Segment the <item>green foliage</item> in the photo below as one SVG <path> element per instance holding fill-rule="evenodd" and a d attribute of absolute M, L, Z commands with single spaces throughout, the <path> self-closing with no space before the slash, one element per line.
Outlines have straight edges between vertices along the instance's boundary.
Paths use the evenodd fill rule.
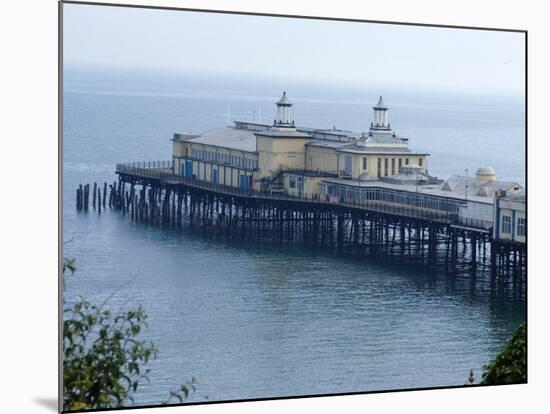
<path fill-rule="evenodd" d="M 525 322 L 517 328 L 512 337 L 501 351 L 496 357 L 485 369 L 481 384 L 488 385 L 524 383 L 527 381 L 527 353 L 526 330 Z"/>
<path fill-rule="evenodd" d="M 191 392 L 196 390 L 197 381 L 194 377 L 185 384 L 181 385 L 179 391 L 169 391 L 169 396 L 167 400 L 160 403 L 163 405 L 168 405 L 172 400 L 176 400 L 181 403 L 184 399 L 188 397 Z"/>
<path fill-rule="evenodd" d="M 157 351 L 153 344 L 149 344 L 136 338 L 145 324 L 147 316 L 142 308 L 120 313 L 112 317 L 108 310 L 103 310 L 82 299 L 72 307 L 64 310 L 64 369 L 63 373 L 64 385 L 64 409 L 71 410 L 93 408 L 121 407 L 127 399 L 133 402 L 131 394 L 136 391 L 140 383 L 148 380 L 149 369 L 144 370 L 139 366 L 147 364 L 150 359 L 156 357 Z"/>
<path fill-rule="evenodd" d="M 146 326 L 147 314 L 141 306 L 134 310 L 120 311 L 113 315 L 110 311 L 97 306 L 81 298 L 74 306 L 64 306 L 63 342 L 64 357 L 63 366 L 64 410 L 77 410 L 122 407 L 128 402 L 133 402 L 132 396 L 143 382 L 147 382 L 150 369 L 143 368 L 150 360 L 156 358 L 158 352 L 153 343 L 140 340 L 139 335 Z M 166 404 L 175 399 L 181 402 L 195 389 L 196 381 L 194 378 L 176 391 L 170 391 L 169 399 L 161 403 Z M 68 270 L 72 273 L 76 270 L 75 261 L 65 259 L 63 269 L 64 275 Z"/>

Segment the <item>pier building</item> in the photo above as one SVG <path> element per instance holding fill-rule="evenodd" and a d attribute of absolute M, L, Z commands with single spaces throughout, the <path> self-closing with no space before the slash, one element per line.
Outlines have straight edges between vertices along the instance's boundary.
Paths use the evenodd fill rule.
<path fill-rule="evenodd" d="M 511 191 L 500 190 L 496 194 L 494 206 L 494 217 L 493 238 L 501 242 L 526 244 L 527 227 L 526 214 L 526 194 L 524 189 L 515 189 Z"/>
<path fill-rule="evenodd" d="M 292 104 L 285 91 L 276 105 L 275 119 L 272 124 L 235 120 L 234 125 L 210 130 L 200 134 L 173 134 L 173 161 L 175 174 L 215 184 L 272 194 L 283 194 L 338 203 L 384 202 L 397 206 L 412 206 L 430 211 L 453 215 L 461 225 L 487 229 L 492 229 L 494 220 L 494 201 L 496 192 L 522 189 L 518 182 L 497 181 L 496 172 L 490 167 L 480 167 L 473 177 L 457 175 L 442 180 L 429 174 L 427 163 L 429 153 L 411 150 L 408 139 L 399 135 L 390 127 L 389 110 L 381 96 L 372 108 L 372 118 L 368 131 L 356 132 L 339 129 L 320 129 L 296 126 Z"/>
<path fill-rule="evenodd" d="M 173 157 L 176 174 L 201 180 L 246 189 L 292 193 L 319 196 L 318 185 L 322 177 L 332 176 L 342 179 L 377 180 L 381 178 L 397 176 L 402 168 L 407 166 L 414 167 L 422 174 L 427 174 L 427 153 L 413 151 L 409 148 L 408 139 L 400 136 L 390 128 L 388 109 L 381 96 L 373 108 L 373 117 L 368 131 L 358 133 L 335 129 L 320 129 L 296 126 L 293 114 L 293 104 L 284 91 L 280 100 L 276 102 L 276 116 L 272 125 L 253 122 L 235 121 L 234 125 L 207 131 L 201 134 L 173 134 Z"/>
<path fill-rule="evenodd" d="M 206 233 L 245 240 L 287 242 L 299 241 L 316 246 L 328 246 L 360 253 L 394 255 L 449 269 L 465 266 L 473 272 L 489 267 L 494 274 L 524 274 L 526 267 L 526 226 L 525 191 L 519 183 L 499 180 L 492 167 L 481 167 L 474 174 L 454 175 L 443 181 L 428 172 L 428 153 L 411 149 L 409 139 L 399 135 L 390 127 L 388 109 L 381 96 L 372 110 L 373 114 L 367 130 L 359 133 L 341 129 L 320 129 L 297 126 L 293 113 L 293 104 L 284 92 L 276 104 L 274 123 L 235 121 L 233 125 L 210 130 L 200 134 L 174 134 L 172 159 L 168 161 L 126 163 L 115 166 L 120 182 L 110 185 L 108 205 L 131 215 L 133 220 L 181 226 L 185 215 L 192 230 L 198 226 Z M 90 185 L 77 188 L 77 209 L 87 211 Z M 107 187 L 105 182 L 102 199 L 94 184 L 92 202 L 106 205 Z"/>

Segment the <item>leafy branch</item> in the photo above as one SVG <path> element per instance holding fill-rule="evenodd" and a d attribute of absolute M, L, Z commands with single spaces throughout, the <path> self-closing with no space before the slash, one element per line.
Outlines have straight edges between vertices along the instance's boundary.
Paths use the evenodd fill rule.
<path fill-rule="evenodd" d="M 144 367 L 158 355 L 158 350 L 152 342 L 142 340 L 138 337 L 147 326 L 147 314 L 142 306 L 126 311 L 119 310 L 115 315 L 105 308 L 106 301 L 99 307 L 80 297 L 78 302 L 72 306 L 64 305 L 63 342 L 64 357 L 63 366 L 64 410 L 103 409 L 123 406 L 134 401 L 133 396 L 144 382 L 149 382 L 150 369 Z M 170 391 L 170 397 L 161 404 L 166 404 L 175 399 L 181 402 L 188 397 L 190 393 L 195 391 L 196 381 L 194 378 L 181 386 L 178 391 Z M 63 265 L 63 274 L 76 272 L 75 259 L 65 259 Z"/>
<path fill-rule="evenodd" d="M 488 365 L 484 367 L 485 371 L 483 375 L 481 384 L 488 385 L 504 384 L 525 383 L 527 380 L 527 336 L 525 323 L 522 323 L 515 331 L 512 337 L 498 355 Z"/>

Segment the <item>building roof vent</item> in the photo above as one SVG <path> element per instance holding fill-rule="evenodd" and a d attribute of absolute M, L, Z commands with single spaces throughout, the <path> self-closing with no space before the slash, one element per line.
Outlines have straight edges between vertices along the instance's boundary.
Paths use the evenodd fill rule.
<path fill-rule="evenodd" d="M 496 181 L 496 173 L 495 171 L 492 167 L 489 166 L 485 167 L 480 167 L 476 172 L 476 185 L 480 186 L 486 183 Z"/>

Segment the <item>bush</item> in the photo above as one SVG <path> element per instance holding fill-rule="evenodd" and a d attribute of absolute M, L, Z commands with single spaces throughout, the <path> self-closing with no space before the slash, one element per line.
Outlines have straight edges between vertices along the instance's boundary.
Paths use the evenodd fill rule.
<path fill-rule="evenodd" d="M 147 314 L 141 306 L 134 310 L 121 311 L 113 316 L 110 311 L 97 306 L 81 298 L 73 307 L 64 306 L 63 341 L 64 358 L 63 363 L 63 407 L 65 411 L 122 407 L 128 402 L 133 402 L 132 394 L 136 392 L 140 384 L 148 380 L 149 369 L 144 369 L 152 357 L 156 358 L 158 352 L 154 344 L 138 338 L 146 324 Z M 179 391 L 170 391 L 168 399 L 161 404 L 167 404 L 173 399 L 183 401 L 195 387 L 196 381 L 193 379 L 180 387 Z M 76 269 L 74 260 L 64 260 L 63 272 L 69 271 L 73 273 Z"/>
<path fill-rule="evenodd" d="M 526 327 L 524 322 L 517 328 L 512 337 L 494 360 L 490 362 L 488 366 L 484 367 L 485 371 L 483 375 L 481 384 L 488 385 L 506 384 L 523 383 L 527 382 L 527 348 Z"/>

